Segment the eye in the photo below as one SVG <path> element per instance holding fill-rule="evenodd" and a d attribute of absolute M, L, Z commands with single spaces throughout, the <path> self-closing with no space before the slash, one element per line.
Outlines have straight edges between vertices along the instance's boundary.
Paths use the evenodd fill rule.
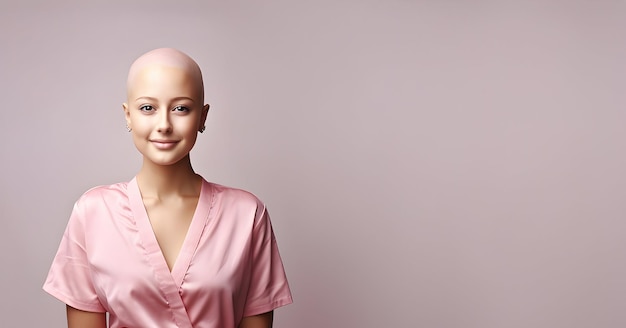
<path fill-rule="evenodd" d="M 171 110 L 173 111 L 178 112 L 188 112 L 189 110 L 189 108 L 185 106 L 180 105 L 175 107 Z"/>
<path fill-rule="evenodd" d="M 141 111 L 148 112 L 154 111 L 154 107 L 150 105 L 142 105 L 144 106 L 140 106 L 139 108 Z"/>

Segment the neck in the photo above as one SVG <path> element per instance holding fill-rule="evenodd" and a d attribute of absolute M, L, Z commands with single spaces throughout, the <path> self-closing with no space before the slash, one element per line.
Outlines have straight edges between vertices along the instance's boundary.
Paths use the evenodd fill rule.
<path fill-rule="evenodd" d="M 189 156 L 176 163 L 171 165 L 158 165 L 144 159 L 142 167 L 137 175 L 137 182 L 143 198 L 156 198 L 160 199 L 175 196 L 183 196 L 198 195 L 201 187 L 201 177 L 194 172 L 190 162 Z"/>

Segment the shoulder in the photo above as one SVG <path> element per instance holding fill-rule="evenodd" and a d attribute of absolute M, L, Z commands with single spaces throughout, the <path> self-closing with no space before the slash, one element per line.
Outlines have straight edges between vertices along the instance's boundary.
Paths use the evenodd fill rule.
<path fill-rule="evenodd" d="M 127 199 L 128 182 L 120 182 L 114 184 L 96 186 L 91 188 L 86 191 L 80 196 L 76 202 L 76 206 L 81 207 L 88 207 L 93 206 L 99 204 L 109 204 L 120 199 Z"/>
<path fill-rule="evenodd" d="M 212 202 L 212 206 L 220 215 L 220 217 L 231 217 L 240 220 L 243 218 L 249 218 L 255 225 L 261 222 L 268 220 L 267 208 L 261 199 L 254 194 L 246 190 L 226 186 L 208 182 L 213 192 Z"/>
<path fill-rule="evenodd" d="M 235 188 L 213 183 L 209 183 L 213 192 L 213 198 L 212 207 L 215 211 L 215 215 L 223 222 L 235 222 L 249 228 L 252 228 L 253 234 L 261 233 L 266 230 L 265 228 L 271 227 L 269 214 L 264 202 L 254 194 L 246 190 Z M 250 231 L 247 228 L 240 231 Z"/>
<path fill-rule="evenodd" d="M 112 217 L 113 213 L 118 213 L 128 208 L 127 182 L 108 185 L 96 186 L 84 192 L 75 202 L 70 217 L 68 224 L 68 230 L 75 234 L 80 234 L 84 235 L 90 231 L 96 231 L 99 224 L 109 221 L 105 219 Z"/>
<path fill-rule="evenodd" d="M 210 182 L 207 182 L 213 190 L 216 200 L 223 204 L 235 204 L 243 206 L 252 206 L 264 208 L 265 204 L 254 194 L 246 190 L 222 185 Z"/>

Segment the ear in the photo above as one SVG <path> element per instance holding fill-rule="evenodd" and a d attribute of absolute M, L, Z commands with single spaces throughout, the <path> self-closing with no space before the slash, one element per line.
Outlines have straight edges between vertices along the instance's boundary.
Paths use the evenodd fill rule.
<path fill-rule="evenodd" d="M 131 127 L 130 114 L 129 109 L 127 103 L 123 103 L 122 106 L 124 113 L 125 118 L 127 126 L 130 127 Z"/>
<path fill-rule="evenodd" d="M 201 117 L 200 123 L 201 121 L 201 126 L 205 126 L 205 124 L 208 114 L 210 106 L 209 104 L 205 104 L 203 107 Z"/>

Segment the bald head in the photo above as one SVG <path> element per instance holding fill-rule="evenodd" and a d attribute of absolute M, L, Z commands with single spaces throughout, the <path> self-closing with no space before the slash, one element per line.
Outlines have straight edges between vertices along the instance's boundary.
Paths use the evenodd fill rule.
<path fill-rule="evenodd" d="M 201 71 L 197 63 L 190 57 L 184 53 L 176 49 L 170 48 L 160 48 L 147 52 L 134 61 L 129 70 L 127 81 L 127 92 L 129 95 L 136 85 L 139 75 L 148 73 L 151 69 L 167 67 L 179 69 L 185 72 L 194 85 L 201 102 L 203 102 L 204 96 L 204 89 L 202 75 Z"/>

